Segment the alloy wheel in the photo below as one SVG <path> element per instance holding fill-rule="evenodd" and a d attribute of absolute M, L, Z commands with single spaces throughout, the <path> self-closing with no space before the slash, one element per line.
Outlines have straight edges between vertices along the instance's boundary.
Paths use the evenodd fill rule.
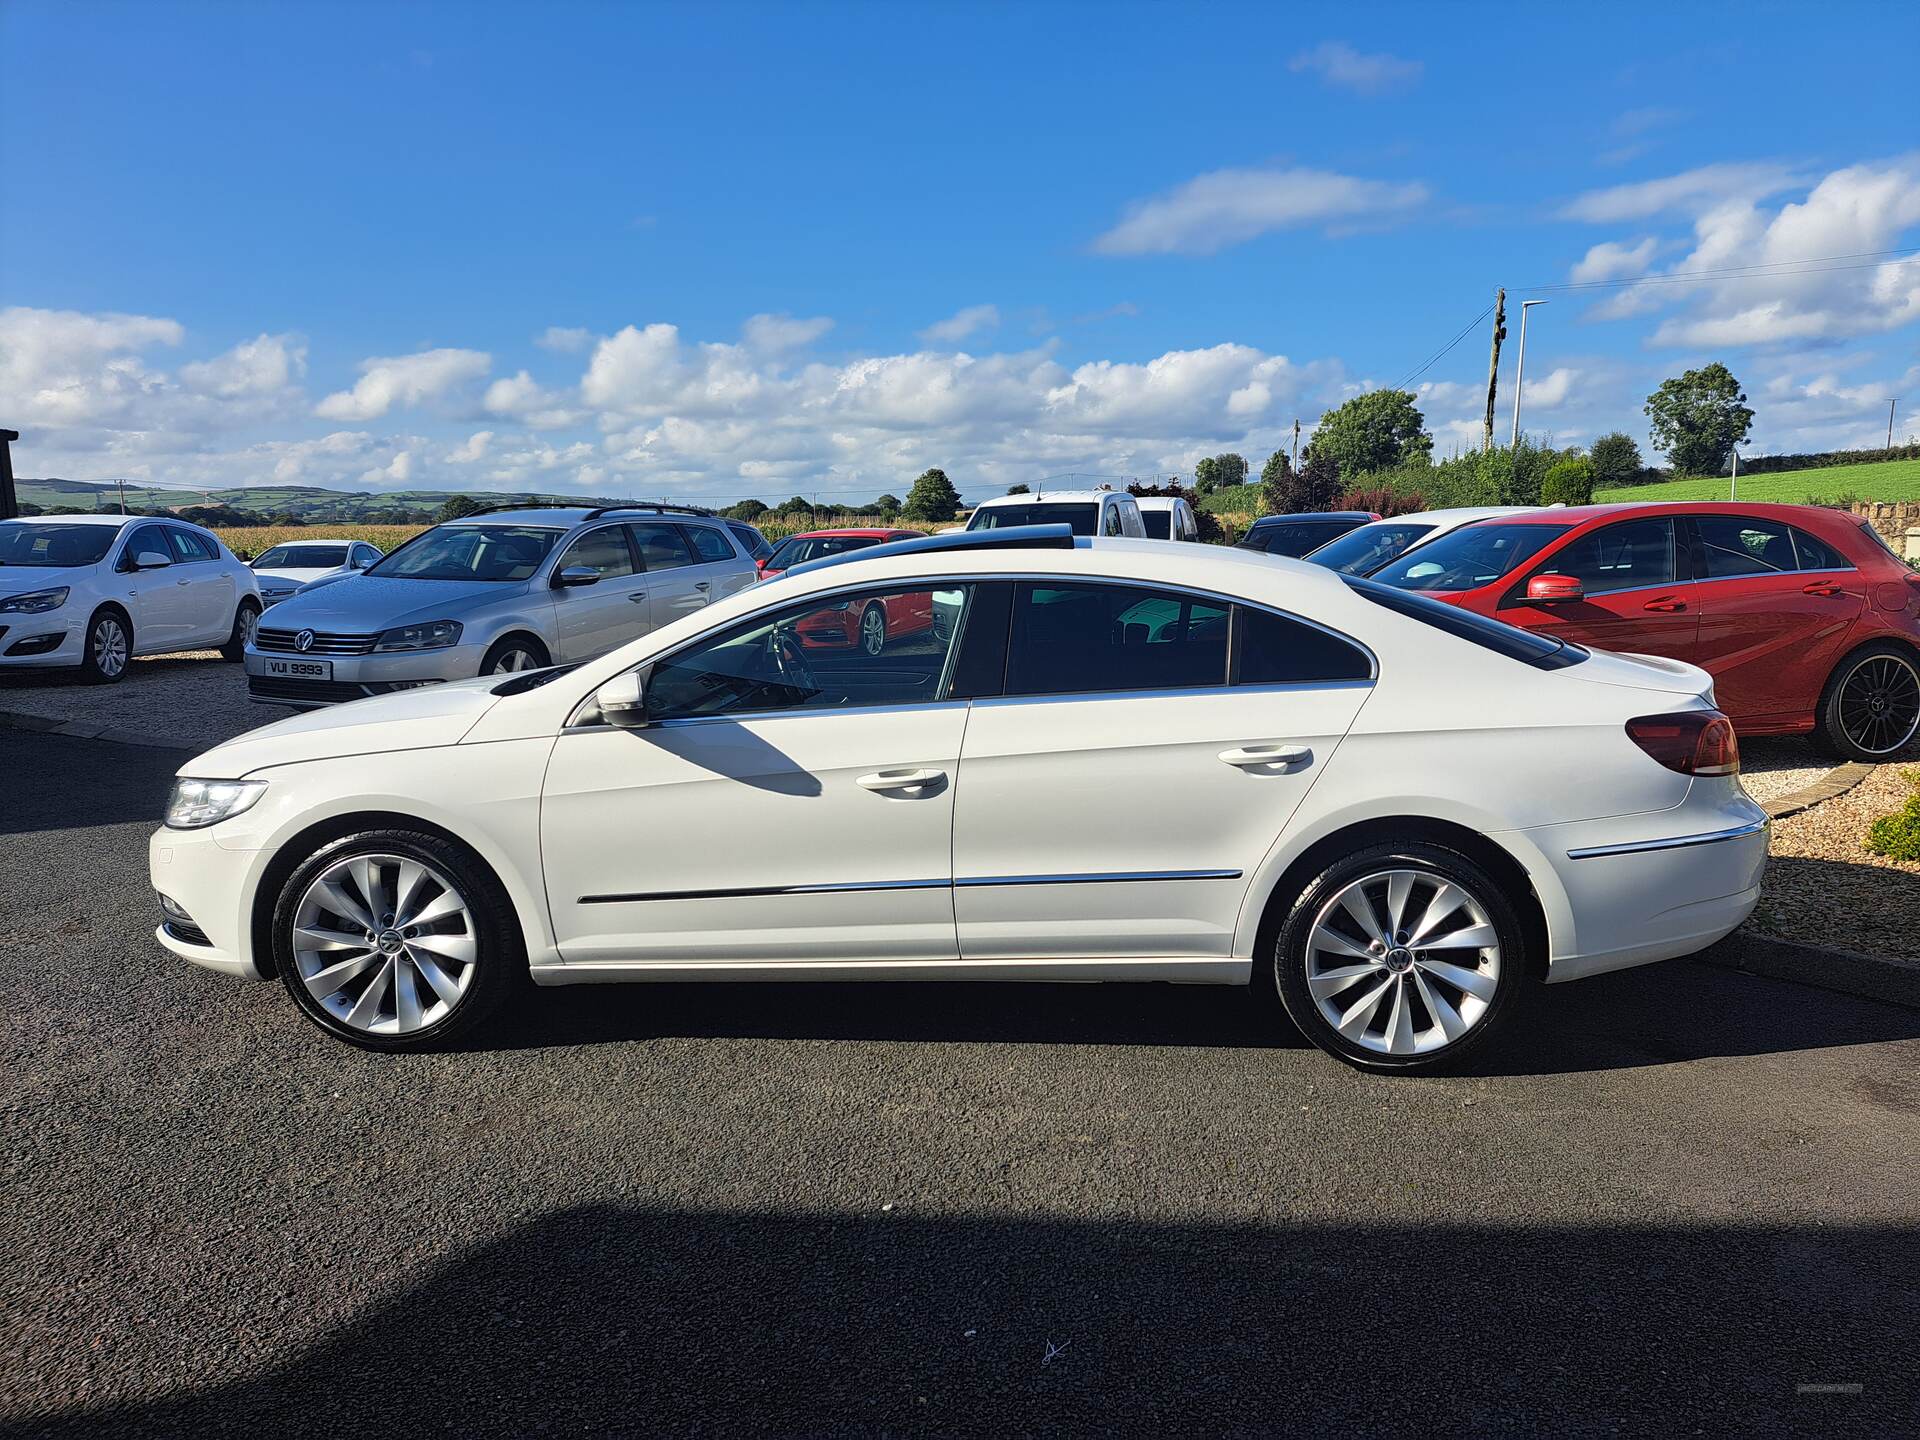
<path fill-rule="evenodd" d="M 1497 932 L 1484 903 L 1462 884 L 1428 870 L 1395 868 L 1376 871 L 1351 881 L 1331 897 L 1317 914 L 1307 940 L 1306 986 L 1322 1018 L 1347 1040 L 1377 1054 L 1396 1057 L 1429 1054 L 1463 1039 L 1485 1017 L 1501 982 L 1501 948 Z"/>
<path fill-rule="evenodd" d="M 291 944 L 296 970 L 309 996 L 339 1023 L 374 1035 L 408 1034 L 445 1019 L 463 1000 L 478 970 L 477 926 L 468 903 L 444 873 L 416 860 L 388 853 L 347 857 L 327 867 L 308 886 L 295 911 Z"/>
<path fill-rule="evenodd" d="M 1857 665 L 1845 679 L 1838 697 L 1837 721 L 1846 738 L 1859 749 L 1870 754 L 1889 754 L 1903 747 L 1920 728 L 1920 674 L 1910 662 L 1895 655 L 1873 655 Z"/>
<path fill-rule="evenodd" d="M 512 673 L 540 668 L 538 660 L 531 652 L 519 647 L 513 647 L 503 652 L 496 660 L 489 673 L 494 674 Z"/>
<path fill-rule="evenodd" d="M 883 652 L 886 638 L 886 624 L 883 610 L 878 605 L 869 607 L 863 614 L 860 623 L 862 649 L 870 656 L 878 656 Z"/>
<path fill-rule="evenodd" d="M 129 646 L 125 630 L 118 620 L 109 615 L 101 617 L 95 624 L 90 639 L 93 662 L 100 674 L 109 678 L 119 677 L 128 663 Z"/>
<path fill-rule="evenodd" d="M 240 640 L 243 646 L 250 646 L 254 644 L 259 622 L 259 612 L 250 606 L 245 606 L 240 610 L 238 627 Z"/>

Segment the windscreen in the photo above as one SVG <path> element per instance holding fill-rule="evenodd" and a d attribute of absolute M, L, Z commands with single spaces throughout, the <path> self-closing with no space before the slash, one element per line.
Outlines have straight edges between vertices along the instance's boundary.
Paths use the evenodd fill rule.
<path fill-rule="evenodd" d="M 1370 578 L 1402 590 L 1437 592 L 1464 592 L 1495 582 L 1529 560 L 1535 554 L 1569 530 L 1571 526 L 1499 522 L 1464 526 L 1414 549 L 1376 571 Z"/>
<path fill-rule="evenodd" d="M 13 520 L 0 523 L 0 564 L 9 567 L 56 568 L 96 564 L 106 555 L 119 531 L 113 526 Z"/>
<path fill-rule="evenodd" d="M 1305 557 L 1312 563 L 1346 574 L 1368 575 L 1404 552 L 1435 529 L 1433 524 L 1382 521 L 1361 526 L 1311 552 Z"/>
<path fill-rule="evenodd" d="M 971 530 L 1047 524 L 1068 524 L 1075 535 L 1092 536 L 1097 532 L 1099 506 L 1093 503 L 1063 502 L 1059 503 L 1029 503 L 987 506 L 975 511 L 967 527 Z"/>
<path fill-rule="evenodd" d="M 844 536 L 795 536 L 782 541 L 774 550 L 765 567 L 770 570 L 785 570 L 807 562 L 871 547 L 882 542 L 878 536 Z"/>
<path fill-rule="evenodd" d="M 385 578 L 502 582 L 521 581 L 531 578 L 562 535 L 560 530 L 522 525 L 441 525 L 406 543 L 365 573 Z"/>
<path fill-rule="evenodd" d="M 253 561 L 253 569 L 306 569 L 337 568 L 347 564 L 347 546 L 333 545 L 275 545 Z"/>

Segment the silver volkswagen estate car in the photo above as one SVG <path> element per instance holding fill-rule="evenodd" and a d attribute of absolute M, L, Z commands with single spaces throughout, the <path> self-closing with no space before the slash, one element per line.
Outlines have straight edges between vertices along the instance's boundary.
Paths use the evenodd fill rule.
<path fill-rule="evenodd" d="M 434 526 L 400 546 L 364 573 L 299 593 L 277 605 L 245 650 L 250 698 L 262 703 L 307 708 L 479 675 L 535 669 L 596 657 L 756 582 L 756 564 L 724 521 L 697 507 L 647 503 L 616 507 L 502 508 Z"/>

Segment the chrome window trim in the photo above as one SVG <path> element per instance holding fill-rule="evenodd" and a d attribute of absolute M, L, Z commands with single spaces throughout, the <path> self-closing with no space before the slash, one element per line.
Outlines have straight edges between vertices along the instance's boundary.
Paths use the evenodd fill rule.
<path fill-rule="evenodd" d="M 816 894 L 836 894 L 958 888 L 1230 880 L 1243 878 L 1240 869 L 1124 872 L 1094 872 L 1078 874 L 994 876 L 862 882 L 842 882 L 742 888 L 655 892 L 636 892 L 580 896 L 576 904 L 600 904 L 705 899 L 761 898 Z"/>
<path fill-rule="evenodd" d="M 1689 513 L 1685 518 L 1694 525 L 1696 537 L 1698 522 L 1702 520 L 1764 521 L 1779 526 L 1787 531 L 1795 556 L 1796 563 L 1794 569 L 1753 573 L 1735 576 L 1700 576 L 1692 583 L 1715 583 L 1728 580 L 1760 578 L 1798 574 L 1858 573 L 1859 567 L 1851 563 L 1838 567 L 1803 567 L 1798 564 L 1799 548 L 1799 536 L 1804 535 L 1828 550 L 1838 552 L 1838 547 L 1805 529 L 1788 521 L 1759 516 L 1741 516 L 1724 513 Z"/>
<path fill-rule="evenodd" d="M 1770 819 L 1764 818 L 1735 827 L 1691 835 L 1578 848 L 1566 851 L 1569 860 L 1579 860 L 1698 847 L 1766 833 L 1770 827 Z"/>
<path fill-rule="evenodd" d="M 1030 886 L 1229 880 L 1241 878 L 1243 873 L 1240 869 L 1206 869 L 1200 870 L 1125 872 L 1096 872 L 1067 874 L 957 877 L 951 882 L 955 888 Z"/>

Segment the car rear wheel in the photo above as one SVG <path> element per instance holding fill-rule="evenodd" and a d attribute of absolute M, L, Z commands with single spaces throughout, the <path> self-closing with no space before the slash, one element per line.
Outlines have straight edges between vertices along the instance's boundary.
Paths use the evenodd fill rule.
<path fill-rule="evenodd" d="M 96 684 L 116 683 L 124 678 L 133 652 L 133 638 L 131 626 L 124 615 L 116 609 L 102 608 L 89 620 L 79 672 L 81 683 Z"/>
<path fill-rule="evenodd" d="M 884 650 L 887 637 L 885 610 L 879 603 L 868 604 L 860 619 L 860 642 L 863 652 L 869 656 L 879 656 Z"/>
<path fill-rule="evenodd" d="M 258 604 L 249 599 L 241 602 L 237 609 L 230 637 L 220 650 L 223 660 L 230 662 L 243 662 L 246 646 L 253 643 L 261 612 Z"/>
<path fill-rule="evenodd" d="M 515 635 L 502 638 L 491 647 L 483 660 L 480 673 L 484 675 L 507 674 L 549 667 L 551 661 L 544 648 L 538 641 L 526 636 Z"/>
<path fill-rule="evenodd" d="M 1300 894 L 1281 930 L 1273 959 L 1276 985 L 1289 1016 L 1316 1046 L 1361 1069 L 1397 1073 L 1433 1072 L 1453 1067 L 1488 1043 L 1510 1021 L 1528 979 L 1527 941 L 1518 913 L 1497 882 L 1467 855 L 1441 845 L 1416 842 L 1367 846 L 1327 867 Z"/>
<path fill-rule="evenodd" d="M 278 896 L 273 923 L 276 966 L 299 1009 L 329 1034 L 363 1048 L 384 1051 L 427 1050 L 469 1034 L 489 1019 L 526 976 L 524 953 L 509 902 L 494 877 L 456 845 L 438 835 L 382 829 L 353 835 L 329 843 L 292 873 Z"/>
<path fill-rule="evenodd" d="M 1886 759 L 1913 741 L 1920 728 L 1920 667 L 1911 651 L 1893 642 L 1875 642 L 1847 656 L 1830 676 L 1816 710 L 1814 739 L 1821 749 L 1845 758 L 1872 763 Z"/>

